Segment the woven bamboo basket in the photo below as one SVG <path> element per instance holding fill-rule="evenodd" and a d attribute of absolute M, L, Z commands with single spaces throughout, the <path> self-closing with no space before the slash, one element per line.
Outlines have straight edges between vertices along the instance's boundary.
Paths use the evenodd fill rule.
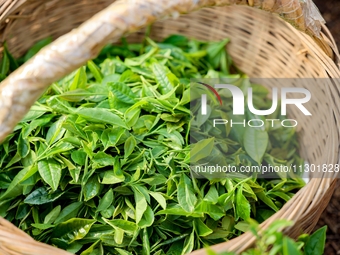
<path fill-rule="evenodd" d="M 128 35 L 128 41 L 140 41 L 144 34 L 143 29 L 147 24 L 153 23 L 151 37 L 155 40 L 159 40 L 171 34 L 177 33 L 202 40 L 218 40 L 227 37 L 231 39 L 228 50 L 237 66 L 251 77 L 271 78 L 311 78 L 305 86 L 317 97 L 311 106 L 313 110 L 313 118 L 304 118 L 299 131 L 300 137 L 301 154 L 309 163 L 322 164 L 332 164 L 339 163 L 339 130 L 340 106 L 339 57 L 338 50 L 331 35 L 323 23 L 311 0 L 138 0 L 125 0 L 120 1 L 108 0 L 0 0 L 0 48 L 6 40 L 8 46 L 15 57 L 21 56 L 38 40 L 51 36 L 56 40 L 44 49 L 0 84 L 0 142 L 8 135 L 37 99 L 49 85 L 82 65 L 88 60 L 95 57 L 106 43 L 117 41 L 120 37 Z M 337 173 L 323 173 L 310 177 L 309 183 L 301 190 L 279 211 L 261 225 L 263 229 L 276 219 L 281 218 L 293 220 L 296 225 L 285 231 L 294 238 L 303 231 L 311 232 L 334 191 Z M 0 219 L 0 255 L 65 255 L 69 253 L 48 245 L 37 242 L 4 219 Z M 212 247 L 219 252 L 229 250 L 240 252 L 254 244 L 254 237 L 248 232 L 236 238 Z M 206 254 L 203 249 L 192 253 L 194 255 Z M 298 110 L 289 112 L 293 117 L 299 115 Z M 321 87 L 316 78 L 325 78 Z M 290 86 L 294 86 L 293 79 Z"/>

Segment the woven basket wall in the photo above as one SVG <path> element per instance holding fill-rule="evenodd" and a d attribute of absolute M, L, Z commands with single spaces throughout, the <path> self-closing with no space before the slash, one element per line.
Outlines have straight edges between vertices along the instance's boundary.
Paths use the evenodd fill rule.
<path fill-rule="evenodd" d="M 304 85 L 318 99 L 312 102 L 313 118 L 302 118 L 298 109 L 292 109 L 291 116 L 301 118 L 299 133 L 302 156 L 310 163 L 321 164 L 332 164 L 339 163 L 339 129 L 340 75 L 338 64 L 339 55 L 333 39 L 326 27 L 316 22 L 314 27 L 309 25 L 310 19 L 305 5 L 298 0 L 196 0 L 142 0 L 126 1 L 100 0 L 0 0 L 0 49 L 5 39 L 13 56 L 20 57 L 38 40 L 51 36 L 55 39 L 62 37 L 55 41 L 0 84 L 0 142 L 5 138 L 34 102 L 50 84 L 82 65 L 89 59 L 94 58 L 104 44 L 116 41 L 123 35 L 130 34 L 128 39 L 135 42 L 140 41 L 144 34 L 143 26 L 155 21 L 150 36 L 155 40 L 160 40 L 171 34 L 177 33 L 203 40 L 219 40 L 227 37 L 232 40 L 227 49 L 237 66 L 251 77 L 270 78 L 312 78 Z M 316 176 L 301 190 L 278 212 L 261 225 L 264 228 L 277 218 L 284 218 L 295 221 L 295 225 L 287 231 L 294 238 L 303 231 L 308 232 L 312 230 L 333 193 L 335 185 L 336 173 L 328 173 Z M 35 241 L 5 220 L 0 219 L 0 255 L 29 255 L 60 255 L 69 253 Z M 214 246 L 216 251 L 232 250 L 240 252 L 252 245 L 255 241 L 251 234 L 246 233 L 230 241 Z M 327 78 L 321 86 L 315 78 Z M 286 81 L 282 86 L 296 86 L 293 79 L 289 85 Z M 196 255 L 205 254 L 203 250 L 191 253 Z M 103 11 L 91 18 L 95 13 Z"/>

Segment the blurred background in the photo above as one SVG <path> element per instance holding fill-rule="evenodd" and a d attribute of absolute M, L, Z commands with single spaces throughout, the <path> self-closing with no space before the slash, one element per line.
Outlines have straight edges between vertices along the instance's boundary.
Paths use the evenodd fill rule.
<path fill-rule="evenodd" d="M 338 0 L 313 0 L 319 9 L 323 16 L 326 21 L 326 24 L 328 28 L 329 28 L 337 43 L 338 47 L 340 46 L 340 1 Z"/>
<path fill-rule="evenodd" d="M 323 213 L 316 227 L 316 229 L 325 225 L 329 226 L 328 227 L 327 234 L 327 241 L 325 250 L 324 255 L 335 255 L 340 254 L 340 181 L 338 181 L 336 189 L 327 208 Z M 326 24 L 329 29 L 334 37 L 338 47 L 340 48 L 340 0 L 313 0 L 319 9 L 326 21 Z"/>

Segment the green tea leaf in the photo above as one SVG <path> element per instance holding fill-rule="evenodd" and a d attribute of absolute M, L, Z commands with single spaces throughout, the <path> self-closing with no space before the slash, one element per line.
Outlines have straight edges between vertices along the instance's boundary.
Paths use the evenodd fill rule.
<path fill-rule="evenodd" d="M 197 201 L 191 180 L 184 174 L 182 174 L 178 186 L 177 197 L 179 205 L 186 211 L 189 212 L 193 212 Z"/>
<path fill-rule="evenodd" d="M 115 162 L 115 158 L 108 154 L 103 152 L 99 152 L 95 154 L 92 160 L 92 163 L 93 161 L 95 167 L 98 168 L 109 166 L 113 166 Z"/>
<path fill-rule="evenodd" d="M 146 199 L 144 195 L 137 190 L 134 190 L 134 194 L 136 206 L 136 222 L 137 224 L 141 221 L 144 214 L 148 207 Z"/>
<path fill-rule="evenodd" d="M 55 224 L 59 224 L 60 223 L 68 220 L 72 218 L 76 217 L 79 211 L 83 205 L 83 203 L 81 202 L 75 202 L 65 207 L 61 212 L 55 221 Z"/>
<path fill-rule="evenodd" d="M 256 192 L 256 196 L 260 199 L 267 205 L 271 208 L 276 212 L 279 210 L 275 204 L 264 192 L 265 191 L 262 191 L 257 193 Z"/>
<path fill-rule="evenodd" d="M 7 43 L 5 42 L 3 43 L 4 51 L 4 56 L 5 54 L 9 61 L 9 68 L 11 71 L 15 71 L 19 66 L 17 61 L 12 55 L 9 51 L 7 45 Z"/>
<path fill-rule="evenodd" d="M 201 236 L 206 236 L 214 232 L 213 231 L 213 230 L 208 227 L 204 224 L 202 220 L 198 219 L 195 219 L 194 223 L 195 229 L 198 235 Z"/>
<path fill-rule="evenodd" d="M 42 230 L 51 229 L 49 228 L 54 228 L 55 226 L 56 225 L 49 224 L 33 223 L 31 225 L 36 228 Z"/>
<path fill-rule="evenodd" d="M 75 90 L 79 88 L 85 88 L 86 86 L 87 78 L 86 74 L 85 69 L 86 68 L 82 67 L 80 68 L 79 68 L 75 75 L 75 76 L 71 84 L 69 89 L 70 91 Z"/>
<path fill-rule="evenodd" d="M 114 228 L 118 228 L 122 229 L 127 232 L 130 233 L 135 233 L 133 232 L 137 231 L 138 227 L 135 223 L 130 221 L 119 219 L 108 220 L 104 219 L 104 221 Z"/>
<path fill-rule="evenodd" d="M 61 211 L 61 206 L 59 205 L 56 207 L 50 212 L 46 215 L 44 220 L 44 224 L 51 224 L 56 220 L 59 215 Z"/>
<path fill-rule="evenodd" d="M 69 244 L 77 240 L 79 240 L 85 237 L 90 230 L 92 226 L 95 222 L 95 220 L 90 220 L 84 219 L 74 218 L 59 224 L 54 228 L 51 238 L 55 237 L 59 238 L 63 240 Z"/>
<path fill-rule="evenodd" d="M 103 78 L 103 76 L 100 70 L 95 64 L 92 60 L 90 60 L 87 62 L 87 66 L 91 72 L 98 83 L 101 83 Z"/>
<path fill-rule="evenodd" d="M 100 184 L 97 176 L 92 176 L 85 185 L 84 188 L 84 200 L 87 201 L 98 195 L 100 190 Z"/>
<path fill-rule="evenodd" d="M 45 187 L 40 187 L 27 196 L 25 200 L 24 199 L 24 203 L 32 205 L 40 205 L 52 202 L 56 200 L 61 197 L 64 193 L 64 192 L 57 191 L 52 193 L 48 193 Z"/>
<path fill-rule="evenodd" d="M 32 176 L 38 171 L 38 167 L 36 166 L 30 166 L 23 168 L 14 178 L 6 190 L 5 193 L 2 194 L 0 198 L 0 201 L 3 201 L 9 198 L 14 198 L 17 196 L 22 194 L 23 188 L 21 185 L 18 185 Z"/>
<path fill-rule="evenodd" d="M 284 237 L 283 240 L 283 255 L 288 255 L 295 254 L 297 255 L 302 254 L 299 250 L 297 244 L 291 239 L 287 237 Z"/>
<path fill-rule="evenodd" d="M 175 86 L 171 83 L 163 66 L 157 63 L 154 63 L 152 67 L 153 72 L 156 78 L 156 79 L 160 86 L 160 92 L 163 94 L 165 94 L 171 91 L 174 87 Z"/>
<path fill-rule="evenodd" d="M 130 136 L 125 142 L 124 147 L 124 158 L 128 158 L 134 150 L 136 146 L 136 144 L 137 144 L 135 139 L 134 136 Z"/>
<path fill-rule="evenodd" d="M 326 238 L 326 234 L 327 226 L 324 226 L 313 233 L 308 239 L 305 245 L 305 254 L 308 255 L 320 255 L 324 254 L 325 242 Z"/>
<path fill-rule="evenodd" d="M 128 129 L 128 128 L 122 119 L 117 115 L 113 113 L 106 109 L 100 108 L 80 108 L 76 110 L 76 113 L 83 118 L 89 121 L 96 123 L 105 123 L 121 127 Z"/>
<path fill-rule="evenodd" d="M 92 255 L 90 254 L 97 255 L 97 254 L 100 255 L 102 254 L 96 252 L 95 248 L 97 247 L 100 242 L 100 240 L 96 241 L 98 242 L 93 243 L 90 247 L 83 251 L 80 255 Z"/>
<path fill-rule="evenodd" d="M 17 150 L 21 158 L 24 158 L 29 154 L 30 150 L 30 145 L 28 141 L 28 140 L 23 138 L 22 134 L 21 133 L 18 140 L 17 149 Z"/>
<path fill-rule="evenodd" d="M 4 76 L 3 80 L 4 79 L 9 71 L 10 67 L 10 63 L 8 55 L 5 52 L 3 56 L 3 57 L 0 63 L 0 74 L 1 74 L 3 78 Z"/>
<path fill-rule="evenodd" d="M 194 231 L 192 231 L 192 232 L 189 236 L 185 238 L 183 250 L 182 249 L 181 255 L 183 255 L 189 253 L 193 250 L 194 246 Z"/>
<path fill-rule="evenodd" d="M 142 254 L 145 255 L 150 255 L 150 242 L 149 237 L 148 230 L 149 229 L 145 228 L 143 230 L 143 250 Z"/>
<path fill-rule="evenodd" d="M 235 200 L 236 207 L 236 211 L 238 216 L 244 220 L 248 220 L 250 217 L 250 204 L 249 202 L 243 194 L 243 189 L 242 185 L 237 189 L 236 196 L 236 202 Z"/>
<path fill-rule="evenodd" d="M 62 116 L 59 120 L 52 124 L 52 125 L 49 129 L 46 136 L 46 142 L 50 144 L 52 144 L 56 142 L 62 138 L 66 130 L 65 130 L 62 126 L 65 120 L 64 116 L 63 118 Z"/>
<path fill-rule="evenodd" d="M 258 163 L 260 164 L 267 147 L 268 143 L 268 136 L 267 132 L 255 128 L 248 127 L 245 131 L 243 140 L 245 150 L 250 156 L 253 159 Z"/>
<path fill-rule="evenodd" d="M 86 156 L 87 156 L 86 152 L 82 151 L 84 150 L 79 150 L 77 151 L 72 151 L 71 156 L 72 160 L 77 164 L 81 166 L 84 166 L 86 161 Z"/>
<path fill-rule="evenodd" d="M 39 173 L 43 180 L 51 187 L 53 191 L 56 191 L 59 185 L 59 184 L 61 177 L 62 171 L 62 167 L 60 163 L 55 160 L 51 158 L 49 159 L 45 159 L 38 162 L 38 167 Z"/>
<path fill-rule="evenodd" d="M 122 82 L 110 82 L 106 85 L 110 86 L 110 88 L 114 95 L 121 101 L 125 103 L 132 104 L 134 104 L 136 96 L 135 95 L 132 91 L 131 88 L 124 83 Z"/>
<path fill-rule="evenodd" d="M 205 158 L 210 155 L 214 145 L 214 137 L 206 139 L 200 141 L 196 143 L 191 145 L 190 156 L 190 161 L 193 162 L 197 162 L 202 159 Z"/>
<path fill-rule="evenodd" d="M 157 192 L 154 192 L 150 191 L 149 193 L 160 205 L 165 211 L 166 208 L 166 200 L 161 193 Z"/>
<path fill-rule="evenodd" d="M 154 221 L 154 213 L 150 206 L 147 206 L 145 211 L 142 216 L 142 217 L 138 223 L 138 225 L 140 228 L 144 228 L 148 227 L 152 225 Z"/>
<path fill-rule="evenodd" d="M 111 189 L 108 191 L 107 191 L 100 201 L 98 207 L 96 211 L 99 212 L 107 209 L 113 202 L 114 195 L 113 194 L 113 190 Z"/>

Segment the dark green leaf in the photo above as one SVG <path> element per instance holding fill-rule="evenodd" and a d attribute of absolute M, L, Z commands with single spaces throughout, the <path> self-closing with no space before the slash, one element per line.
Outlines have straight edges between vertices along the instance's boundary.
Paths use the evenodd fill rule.
<path fill-rule="evenodd" d="M 301 254 L 301 253 L 298 248 L 297 244 L 291 239 L 287 237 L 284 237 L 283 240 L 283 255 L 289 255 L 294 254 L 298 255 Z"/>
<path fill-rule="evenodd" d="M 20 134 L 18 141 L 17 150 L 21 158 L 23 158 L 27 156 L 29 154 L 30 150 L 30 145 L 28 141 L 28 140 L 23 138 L 22 134 Z"/>
<path fill-rule="evenodd" d="M 65 192 L 56 191 L 52 193 L 48 193 L 48 192 L 45 187 L 42 187 L 37 189 L 27 196 L 24 202 L 31 205 L 40 205 L 52 202 L 56 200 L 61 197 L 64 193 Z"/>
<path fill-rule="evenodd" d="M 45 39 L 43 39 L 34 44 L 29 50 L 24 57 L 24 61 L 26 62 L 27 61 L 32 57 L 45 46 L 51 43 L 53 38 L 49 37 Z"/>
<path fill-rule="evenodd" d="M 305 245 L 305 254 L 308 255 L 320 255 L 324 254 L 325 242 L 326 238 L 326 234 L 327 226 L 324 226 L 313 233 L 309 238 L 306 244 Z"/>

